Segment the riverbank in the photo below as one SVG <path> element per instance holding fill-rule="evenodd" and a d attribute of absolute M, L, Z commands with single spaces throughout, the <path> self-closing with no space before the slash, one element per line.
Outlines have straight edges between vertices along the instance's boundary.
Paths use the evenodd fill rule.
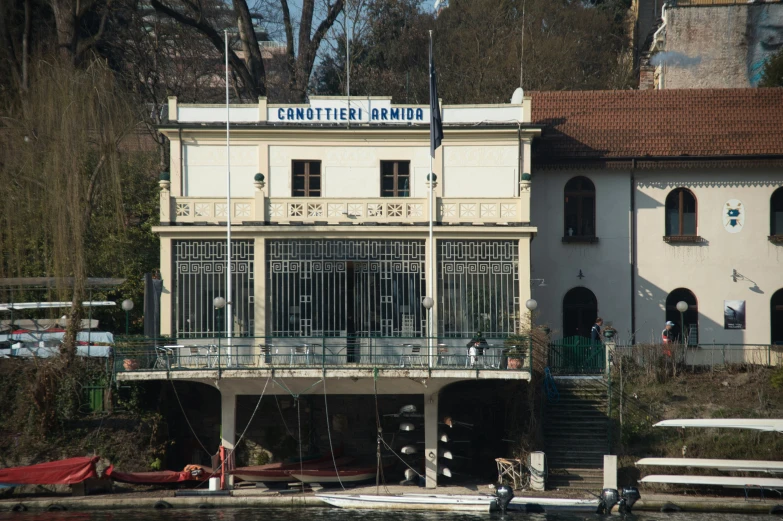
<path fill-rule="evenodd" d="M 222 509 L 232 508 L 287 507 L 293 508 L 328 507 L 311 492 L 294 492 L 266 491 L 253 489 L 231 491 L 230 496 L 175 497 L 175 490 L 165 490 L 117 493 L 100 496 L 78 497 L 67 496 L 47 497 L 31 497 L 0 500 L 0 511 L 11 511 L 15 508 L 30 511 L 46 511 L 53 507 L 73 511 L 122 510 L 152 510 L 158 508 L 189 509 L 201 508 Z M 769 514 L 775 508 L 783 508 L 783 499 L 756 499 L 746 500 L 741 497 L 720 497 L 649 493 L 642 490 L 642 498 L 634 507 L 635 511 L 657 511 L 674 506 L 682 512 L 707 513 Z M 437 489 L 437 494 L 472 495 L 490 493 L 485 487 L 443 487 Z M 592 497 L 587 494 L 519 491 L 516 496 L 537 497 Z M 397 486 L 380 487 L 380 494 L 427 493 L 425 489 Z M 376 486 L 355 487 L 346 491 L 330 490 L 332 494 L 376 494 Z"/>

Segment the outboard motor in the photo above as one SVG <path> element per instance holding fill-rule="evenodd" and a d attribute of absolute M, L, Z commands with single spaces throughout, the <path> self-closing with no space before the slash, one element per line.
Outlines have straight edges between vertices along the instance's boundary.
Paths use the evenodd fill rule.
<path fill-rule="evenodd" d="M 606 515 L 610 514 L 613 508 L 620 500 L 619 495 L 617 490 L 612 488 L 604 488 L 601 493 L 597 513 L 602 515 Z"/>
<path fill-rule="evenodd" d="M 497 486 L 496 491 L 497 504 L 503 514 L 505 514 L 508 506 L 514 496 L 512 488 L 506 485 L 502 485 Z"/>
<path fill-rule="evenodd" d="M 621 498 L 619 502 L 619 513 L 624 514 L 630 514 L 634 505 L 641 497 L 640 493 L 636 487 L 625 487 L 622 491 Z"/>

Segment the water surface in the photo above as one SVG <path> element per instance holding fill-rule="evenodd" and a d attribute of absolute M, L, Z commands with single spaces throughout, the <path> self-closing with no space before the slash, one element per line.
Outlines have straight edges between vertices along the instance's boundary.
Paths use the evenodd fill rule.
<path fill-rule="evenodd" d="M 265 508 L 223 509 L 181 509 L 159 510 L 147 509 L 116 511 L 76 512 L 54 512 L 20 513 L 0 512 L 0 521 L 140 521 L 144 520 L 161 521 L 344 521 L 438 521 L 442 520 L 457 521 L 603 521 L 612 520 L 642 521 L 758 521 L 762 518 L 771 520 L 781 519 L 773 516 L 708 513 L 686 513 L 668 514 L 653 512 L 639 512 L 624 518 L 616 514 L 609 517 L 592 514 L 536 514 L 510 513 L 503 517 L 500 513 L 476 514 L 441 512 L 404 512 L 368 511 L 307 507 Z"/>

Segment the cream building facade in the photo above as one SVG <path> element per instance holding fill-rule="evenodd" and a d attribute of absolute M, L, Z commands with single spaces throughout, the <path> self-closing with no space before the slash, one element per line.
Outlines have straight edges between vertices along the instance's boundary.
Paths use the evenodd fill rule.
<path fill-rule="evenodd" d="M 170 170 L 161 176 L 160 209 L 162 333 L 177 340 L 152 367 L 120 373 L 118 380 L 180 379 L 218 387 L 222 397 L 222 444 L 234 447 L 237 395 L 418 395 L 423 397 L 427 486 L 438 482 L 438 396 L 448 385 L 469 380 L 530 381 L 533 365 L 531 343 L 522 337 L 532 325 L 550 327 L 552 339 L 588 335 L 597 315 L 616 330 L 617 344 L 658 343 L 666 321 L 674 321 L 676 335 L 688 345 L 689 361 L 699 363 L 702 345 L 758 344 L 779 361 L 783 330 L 783 95 L 777 90 L 715 90 L 534 93 L 520 104 L 443 106 L 444 140 L 430 163 L 428 106 L 394 106 L 389 98 L 313 98 L 305 105 L 244 104 L 230 107 L 231 205 L 226 201 L 226 107 L 169 103 L 169 122 L 160 129 L 170 140 Z M 232 221 L 232 295 L 226 294 L 226 221 Z M 232 339 L 221 338 L 226 330 L 225 310 L 215 307 L 215 297 L 229 298 L 233 304 Z"/>

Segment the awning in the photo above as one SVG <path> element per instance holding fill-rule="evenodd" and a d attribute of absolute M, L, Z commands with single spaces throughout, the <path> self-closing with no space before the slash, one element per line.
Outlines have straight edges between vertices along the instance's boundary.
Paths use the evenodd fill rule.
<path fill-rule="evenodd" d="M 210 476 L 203 473 L 201 476 L 194 476 L 192 472 L 188 471 L 167 471 L 145 472 L 119 472 L 114 470 L 113 466 L 109 466 L 104 472 L 103 476 L 119 482 L 135 484 L 177 483 L 187 481 L 203 481 Z"/>
<path fill-rule="evenodd" d="M 69 485 L 79 483 L 89 478 L 97 478 L 95 466 L 100 457 L 94 457 L 80 457 L 27 466 L 0 469 L 0 484 L 25 485 Z"/>

